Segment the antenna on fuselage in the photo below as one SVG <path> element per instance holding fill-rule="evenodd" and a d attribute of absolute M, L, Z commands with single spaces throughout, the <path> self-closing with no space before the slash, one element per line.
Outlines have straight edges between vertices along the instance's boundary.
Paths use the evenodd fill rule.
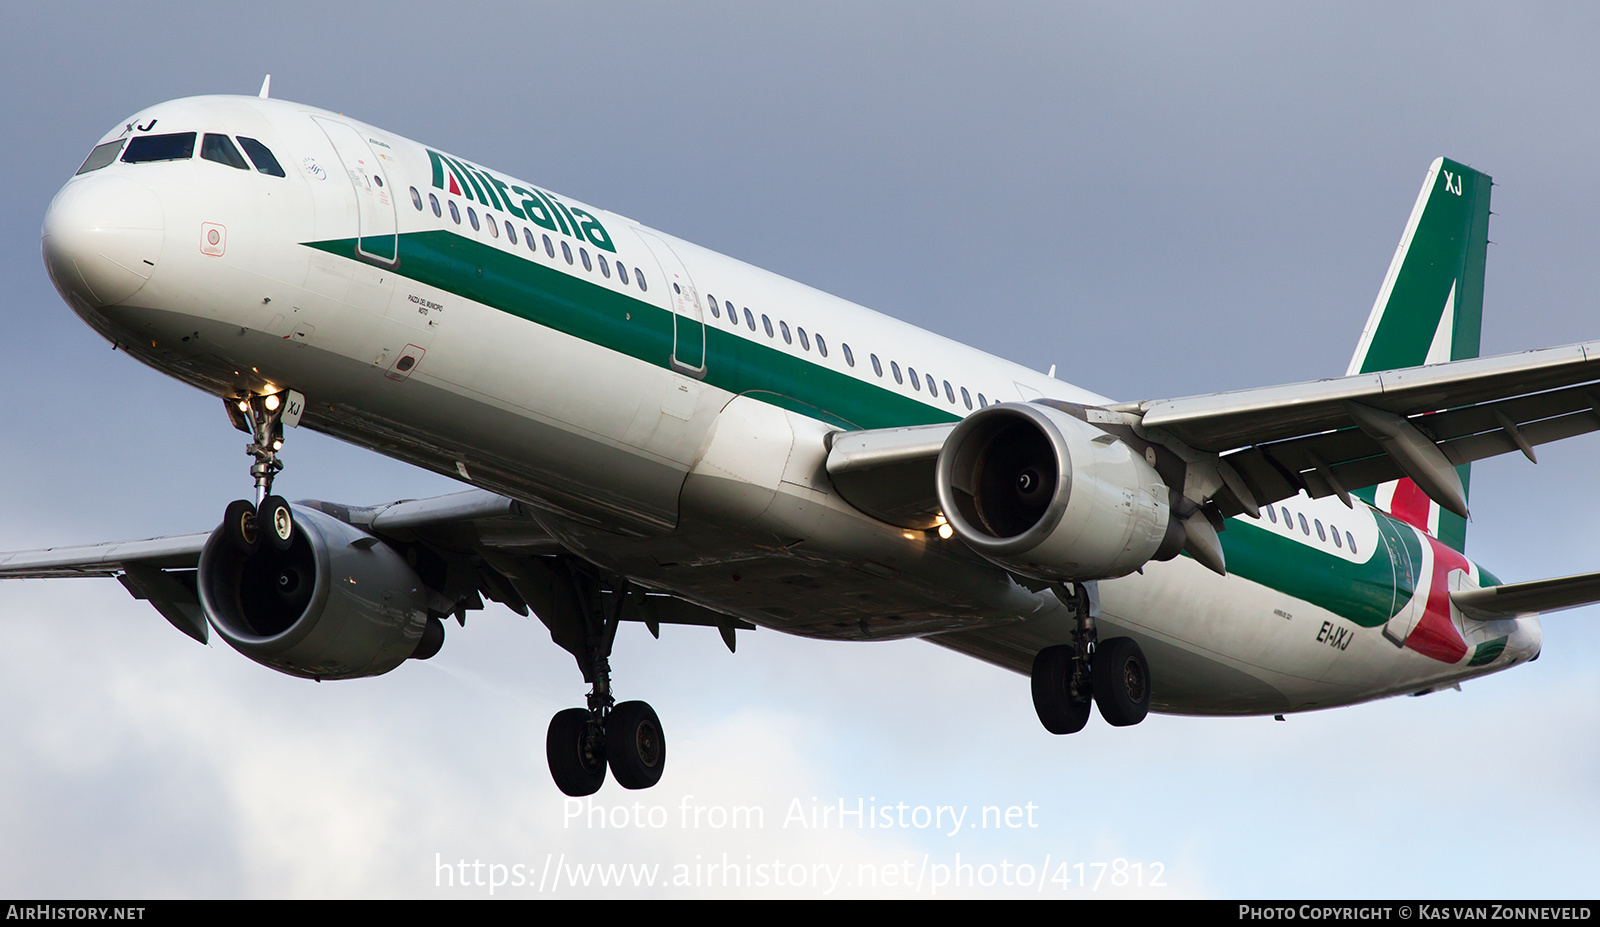
<path fill-rule="evenodd" d="M 257 97 L 264 99 L 269 99 L 269 92 L 271 75 L 267 74 L 264 79 Z"/>

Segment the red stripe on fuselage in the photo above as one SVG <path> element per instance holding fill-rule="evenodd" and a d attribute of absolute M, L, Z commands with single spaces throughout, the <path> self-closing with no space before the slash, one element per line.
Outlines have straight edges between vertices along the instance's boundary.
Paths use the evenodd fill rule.
<path fill-rule="evenodd" d="M 1442 662 L 1453 664 L 1460 662 L 1467 654 L 1468 648 L 1451 619 L 1451 605 L 1448 586 L 1448 574 L 1454 570 L 1470 571 L 1471 565 L 1463 555 L 1424 532 L 1423 537 L 1433 552 L 1433 564 L 1424 614 L 1405 641 L 1406 646 L 1423 655 Z M 1402 480 L 1401 484 L 1422 495 L 1409 480 Z M 1396 488 L 1396 502 L 1400 497 L 1400 487 Z M 1424 508 L 1424 524 L 1426 519 L 1426 508 Z"/>
<path fill-rule="evenodd" d="M 1430 519 L 1432 500 L 1409 478 L 1398 479 L 1390 506 L 1390 514 L 1396 519 L 1418 528 L 1425 533 L 1431 532 Z"/>

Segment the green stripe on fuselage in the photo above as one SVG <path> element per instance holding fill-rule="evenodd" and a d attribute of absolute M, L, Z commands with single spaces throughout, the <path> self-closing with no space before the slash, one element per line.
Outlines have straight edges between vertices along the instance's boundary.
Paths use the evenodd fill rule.
<path fill-rule="evenodd" d="M 1482 642 L 1476 645 L 1468 665 L 1473 667 L 1484 665 L 1492 662 L 1501 655 L 1508 641 L 1508 637 L 1501 637 L 1493 640 Z"/>
<path fill-rule="evenodd" d="M 398 275 L 669 370 L 674 339 L 674 313 L 613 289 L 444 230 L 400 234 Z M 1235 518 L 1220 536 L 1230 572 L 1327 609 L 1365 628 L 1383 624 L 1410 600 L 1416 584 L 1404 567 L 1391 564 L 1389 550 L 1405 550 L 1411 564 L 1421 564 L 1421 547 L 1412 531 L 1373 513 L 1389 547 L 1370 551 L 1367 562 L 1356 564 Z M 743 394 L 841 427 L 869 429 L 955 421 L 959 416 L 707 323 L 705 382 L 732 393 Z M 355 239 L 307 242 L 310 247 L 356 261 Z"/>
<path fill-rule="evenodd" d="M 1267 529 L 1246 518 L 1228 519 L 1227 530 L 1219 534 L 1229 572 L 1328 610 L 1360 626 L 1370 628 L 1385 624 L 1409 602 L 1416 589 L 1415 565 L 1420 564 L 1422 553 L 1419 538 L 1406 526 L 1397 524 L 1380 513 L 1372 512 L 1383 540 L 1378 548 L 1369 552 L 1366 562 L 1355 563 Z"/>
<path fill-rule="evenodd" d="M 399 275 L 669 370 L 674 340 L 674 313 L 629 295 L 447 231 L 423 231 L 399 235 Z M 748 394 L 775 405 L 847 428 L 866 429 L 956 421 L 959 416 L 710 324 L 705 324 L 706 383 L 736 394 Z M 354 238 L 304 244 L 343 257 L 356 259 Z"/>

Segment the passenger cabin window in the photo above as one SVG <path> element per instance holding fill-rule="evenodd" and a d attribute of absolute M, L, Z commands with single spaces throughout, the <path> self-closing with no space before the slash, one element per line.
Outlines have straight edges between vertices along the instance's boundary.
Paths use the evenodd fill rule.
<path fill-rule="evenodd" d="M 876 354 L 871 354 L 870 359 L 875 372 L 877 376 L 882 377 L 883 375 L 883 369 L 880 360 Z"/>
<path fill-rule="evenodd" d="M 984 394 L 980 392 L 978 395 L 978 403 L 980 408 L 987 408 L 987 401 Z"/>
<path fill-rule="evenodd" d="M 708 294 L 708 303 L 714 318 L 721 318 L 721 315 L 718 303 L 714 295 Z M 602 256 L 601 260 L 603 265 L 604 259 Z"/>
<path fill-rule="evenodd" d="M 579 254 L 583 265 L 586 271 L 592 271 L 592 266 L 590 257 L 586 249 L 580 247 Z"/>
<path fill-rule="evenodd" d="M 629 281 L 627 268 L 619 261 L 616 266 L 619 279 L 622 284 L 627 285 Z M 729 311 L 731 316 L 732 312 L 731 307 Z M 546 235 L 546 241 L 548 245 L 548 238 Z"/>
<path fill-rule="evenodd" d="M 828 357 L 828 350 L 825 341 L 822 336 L 816 334 L 815 340 L 819 354 L 823 357 Z"/>
<path fill-rule="evenodd" d="M 763 325 L 766 333 L 769 338 L 774 337 L 774 328 L 769 316 L 763 313 L 762 318 Z"/>
<path fill-rule="evenodd" d="M 904 383 L 900 367 L 899 367 L 897 362 L 891 361 L 890 369 L 896 383 L 900 385 Z"/>
<path fill-rule="evenodd" d="M 848 365 L 852 367 L 855 366 L 855 363 L 851 349 L 847 343 L 841 343 L 841 346 Z"/>
<path fill-rule="evenodd" d="M 811 349 L 809 337 L 807 333 L 803 327 L 797 327 L 797 334 L 800 342 L 803 349 L 807 351 Z"/>
<path fill-rule="evenodd" d="M 492 237 L 498 239 L 499 237 L 499 229 L 497 221 L 490 215 L 486 213 L 485 218 L 485 222 Z"/>
<path fill-rule="evenodd" d="M 76 171 L 75 176 L 80 175 L 100 169 L 115 161 L 126 140 L 120 139 L 96 146 L 80 168 Z"/>
<path fill-rule="evenodd" d="M 639 288 L 643 292 L 648 292 L 648 286 L 645 277 L 640 269 L 636 266 L 634 269 L 634 274 L 635 280 Z"/>
<path fill-rule="evenodd" d="M 597 258 L 602 276 L 608 279 L 612 276 L 609 264 L 606 258 L 603 254 L 597 254 Z M 713 301 L 713 315 L 716 316 L 716 308 Z"/>
<path fill-rule="evenodd" d="M 233 143 L 227 136 L 213 133 L 208 133 L 203 136 L 201 148 L 202 159 L 220 163 L 241 170 L 249 170 L 249 167 Z"/>
<path fill-rule="evenodd" d="M 441 217 L 442 215 L 441 207 L 438 199 L 435 194 L 430 193 L 428 198 L 431 210 L 436 217 Z"/>
<path fill-rule="evenodd" d="M 753 315 L 747 306 L 743 311 L 743 312 L 746 323 L 751 331 L 755 331 L 756 327 Z"/>
<path fill-rule="evenodd" d="M 238 141 L 256 168 L 257 172 L 278 177 L 286 177 L 285 172 L 273 154 L 264 144 L 253 138 L 239 136 Z"/>
<path fill-rule="evenodd" d="M 1344 535 L 1347 543 L 1347 548 L 1352 555 L 1357 555 L 1356 545 L 1350 532 L 1346 531 Z"/>
<path fill-rule="evenodd" d="M 911 386 L 912 384 L 913 389 L 920 392 L 921 388 L 921 381 L 916 371 L 912 368 L 908 367 L 907 369 Z"/>
<path fill-rule="evenodd" d="M 553 243 L 549 235 L 543 235 L 542 237 L 544 246 L 547 256 L 553 259 L 555 256 L 555 251 Z"/>
<path fill-rule="evenodd" d="M 140 136 L 130 140 L 122 157 L 123 163 L 141 163 L 189 159 L 193 156 L 196 137 L 196 132 Z"/>
<path fill-rule="evenodd" d="M 514 228 L 508 220 L 504 223 L 507 240 L 513 245 L 517 244 L 517 236 Z"/>
<path fill-rule="evenodd" d="M 960 390 L 961 396 L 966 409 L 971 411 L 973 408 L 973 403 L 969 393 L 966 387 L 961 387 Z"/>
<path fill-rule="evenodd" d="M 786 322 L 780 320 L 779 324 L 780 332 L 786 344 L 792 344 L 793 341 L 790 329 Z"/>
<path fill-rule="evenodd" d="M 473 207 L 468 207 L 466 212 L 470 224 L 474 231 L 481 230 L 480 222 Z"/>
<path fill-rule="evenodd" d="M 424 209 L 420 193 L 415 186 L 409 188 L 412 201 L 416 210 L 421 211 Z"/>
<path fill-rule="evenodd" d="M 459 226 L 461 219 L 459 210 L 455 201 L 448 201 L 448 206 L 452 221 Z"/>

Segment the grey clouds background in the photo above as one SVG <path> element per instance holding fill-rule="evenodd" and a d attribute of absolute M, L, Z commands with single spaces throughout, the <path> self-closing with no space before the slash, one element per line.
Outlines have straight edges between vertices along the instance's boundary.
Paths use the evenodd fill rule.
<path fill-rule="evenodd" d="M 198 93 L 253 93 L 271 71 L 274 95 L 346 112 L 1021 362 L 1120 399 L 1179 395 L 1342 374 L 1429 160 L 1443 153 L 1495 176 L 1483 349 L 1495 354 L 1597 337 L 1599 15 L 1586 5 L 1391 5 L 739 4 L 161 5 L 64 4 L 9 9 L 0 98 L 0 261 L 9 290 L 0 345 L 0 549 L 201 530 L 249 486 L 241 439 L 211 400 L 115 353 L 64 308 L 38 260 L 38 226 L 50 198 L 106 128 L 148 103 Z M 547 718 L 583 697 L 577 671 L 536 622 L 494 609 L 453 630 L 441 657 L 375 680 L 318 686 L 276 675 L 221 647 L 199 648 L 111 582 L 11 583 L 0 590 L 0 894 L 16 896 L 479 896 L 487 889 L 438 889 L 436 861 L 658 863 L 664 872 L 727 860 L 859 866 L 1128 861 L 1163 864 L 1165 894 L 1225 896 L 1593 896 L 1600 787 L 1600 663 L 1594 609 L 1547 617 L 1545 654 L 1536 664 L 1443 693 L 1288 719 L 1153 719 L 1135 729 L 1052 738 L 1037 728 L 1023 679 L 921 644 L 828 645 L 754 632 L 731 657 L 709 631 L 625 629 L 615 662 L 625 694 L 649 699 L 663 716 L 673 761 L 663 785 L 643 795 L 606 788 L 597 803 L 665 805 L 675 824 L 658 830 L 574 826 L 543 765 Z M 1598 568 L 1593 437 L 1476 467 L 1468 553 L 1510 581 Z M 809 830 L 780 826 L 792 802 L 1039 805 L 1040 828 L 1003 832 Z M 299 432 L 287 447 L 287 494 L 364 502 L 450 491 L 457 484 Z M 751 833 L 676 826 L 679 804 L 763 806 L 767 826 Z M 816 887 L 587 889 L 587 895 L 822 894 Z M 930 894 L 841 884 L 834 894 Z M 1025 894 L 1003 884 L 962 894 Z M 1043 897 L 1082 892 L 1051 882 Z"/>

